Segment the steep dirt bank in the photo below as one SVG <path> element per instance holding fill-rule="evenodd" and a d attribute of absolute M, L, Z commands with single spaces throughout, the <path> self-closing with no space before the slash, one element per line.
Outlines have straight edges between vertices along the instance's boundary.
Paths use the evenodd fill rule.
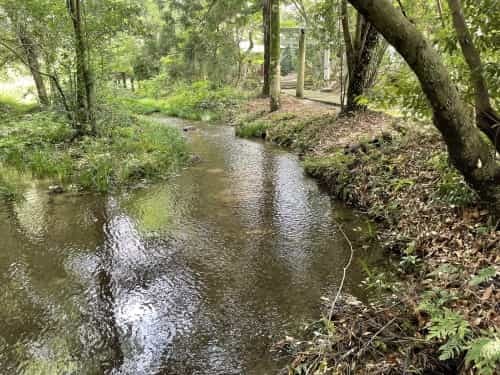
<path fill-rule="evenodd" d="M 448 162 L 443 142 L 431 126 L 421 123 L 411 123 L 376 112 L 366 112 L 350 118 L 338 118 L 335 108 L 285 96 L 281 111 L 271 114 L 267 112 L 267 100 L 256 99 L 245 104 L 234 120 L 238 136 L 262 137 L 294 150 L 304 157 L 305 171 L 325 184 L 334 196 L 365 212 L 380 223 L 379 234 L 388 251 L 399 256 L 393 275 L 372 273 L 367 280 L 367 286 L 380 292 L 377 303 L 366 307 L 348 298 L 337 304 L 331 323 L 324 319 L 312 325 L 300 342 L 290 339 L 280 343 L 279 349 L 295 356 L 291 368 L 298 373 L 345 373 L 349 367 L 352 373 L 402 373 L 421 370 L 437 373 L 464 373 L 470 368 L 493 374 L 498 368 L 500 341 L 496 327 L 500 327 L 500 282 L 499 277 L 500 251 L 500 233 L 497 223 Z"/>

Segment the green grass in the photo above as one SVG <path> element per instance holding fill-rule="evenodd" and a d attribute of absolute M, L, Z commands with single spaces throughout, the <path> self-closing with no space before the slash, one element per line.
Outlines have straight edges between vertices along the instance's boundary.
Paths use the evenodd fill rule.
<path fill-rule="evenodd" d="M 0 119 L 7 117 L 5 116 L 21 115 L 29 113 L 36 111 L 39 107 L 37 103 L 23 103 L 17 100 L 16 98 L 6 95 L 0 93 Z"/>
<path fill-rule="evenodd" d="M 260 138 L 265 138 L 267 130 L 269 126 L 269 122 L 262 120 L 257 120 L 253 121 L 246 122 L 239 124 L 236 128 L 236 135 L 240 137 L 247 138 L 257 137 Z"/>
<path fill-rule="evenodd" d="M 202 120 L 207 121 L 220 120 L 228 108 L 237 104 L 243 97 L 242 93 L 232 88 L 226 87 L 219 87 L 207 81 L 201 81 L 191 84 L 179 84 L 172 89 L 172 94 L 164 98 L 155 99 L 151 98 L 134 98 L 134 97 L 123 99 L 124 104 L 131 110 L 140 114 L 148 114 L 159 112 L 169 116 L 179 117 L 191 120 Z"/>
<path fill-rule="evenodd" d="M 55 184 L 74 185 L 78 189 L 105 192 L 117 187 L 130 185 L 143 180 L 151 180 L 166 177 L 186 160 L 187 154 L 184 140 L 179 130 L 127 113 L 109 111 L 100 114 L 99 127 L 99 135 L 95 137 L 84 137 L 73 141 L 74 132 L 63 116 L 50 112 L 39 112 L 19 117 L 9 117 L 0 124 L 0 164 L 39 179 L 48 179 Z M 9 180 L 3 179 L 0 183 L 0 194 L 5 197 L 9 197 L 15 189 Z"/>

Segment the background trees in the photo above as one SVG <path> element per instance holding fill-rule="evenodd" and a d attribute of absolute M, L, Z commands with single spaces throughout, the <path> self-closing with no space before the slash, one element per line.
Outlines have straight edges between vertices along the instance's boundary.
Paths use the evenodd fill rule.
<path fill-rule="evenodd" d="M 39 103 L 63 111 L 81 135 L 95 133 L 99 122 L 97 114 L 110 87 L 120 87 L 132 90 L 139 86 L 141 94 L 153 97 L 166 96 L 178 82 L 191 83 L 201 80 L 210 81 L 213 87 L 227 85 L 259 91 L 265 96 L 271 96 L 271 110 L 279 109 L 280 77 L 286 73 L 293 77 L 298 71 L 300 30 L 305 29 L 308 37 L 304 79 L 310 88 L 329 90 L 336 95 L 345 112 L 364 110 L 368 105 L 423 119 L 445 117 L 446 128 L 439 126 L 449 146 L 454 162 L 476 188 L 494 195 L 487 186 L 495 185 L 495 158 L 491 145 L 499 149 L 498 105 L 500 73 L 498 67 L 498 9 L 494 0 L 479 3 L 470 1 L 400 0 L 396 5 L 402 21 L 412 23 L 414 30 L 407 37 L 421 36 L 440 57 L 431 63 L 440 63 L 440 88 L 442 97 L 433 97 L 429 107 L 430 87 L 422 91 L 419 84 L 431 74 L 414 75 L 420 62 L 408 65 L 409 56 L 400 57 L 394 48 L 387 48 L 387 40 L 398 47 L 393 39 L 379 33 L 382 26 L 387 27 L 387 13 L 380 16 L 386 23 L 373 24 L 366 10 L 360 11 L 357 3 L 344 0 L 255 0 L 244 2 L 236 0 L 195 1 L 167 0 L 107 0 L 103 1 L 75 0 L 56 2 L 45 0 L 0 0 L 0 23 L 4 32 L 0 37 L 0 69 L 18 69 L 32 76 Z M 476 135 L 478 126 L 489 139 L 489 143 Z M 443 101 L 445 96 L 456 97 L 456 106 Z M 476 124 L 458 124 L 474 116 Z M 459 112 L 443 113 L 463 105 Z M 454 121 L 456 126 L 452 132 L 449 124 Z M 286 68 L 280 73 L 280 63 Z"/>

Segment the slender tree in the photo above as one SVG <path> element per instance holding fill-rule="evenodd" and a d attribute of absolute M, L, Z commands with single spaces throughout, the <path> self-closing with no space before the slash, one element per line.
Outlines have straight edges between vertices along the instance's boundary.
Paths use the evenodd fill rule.
<path fill-rule="evenodd" d="M 281 104 L 280 101 L 280 93 L 281 89 L 280 80 L 281 76 L 280 65 L 280 0 L 270 0 L 271 15 L 270 44 L 271 42 L 270 55 L 270 107 L 271 111 L 275 111 L 279 109 Z"/>
<path fill-rule="evenodd" d="M 454 26 L 465 60 L 469 67 L 471 74 L 471 79 L 475 94 L 475 99 L 476 121 L 478 126 L 490 139 L 495 145 L 497 150 L 500 152 L 500 117 L 496 111 L 492 108 L 488 86 L 484 77 L 484 73 L 480 54 L 475 45 L 466 23 L 460 0 L 448 0 L 448 4 L 451 11 Z"/>
<path fill-rule="evenodd" d="M 95 111 L 95 96 L 93 79 L 91 70 L 88 61 L 88 50 L 83 28 L 82 17 L 81 0 L 67 0 L 67 6 L 72 23 L 74 32 L 75 50 L 77 73 L 76 92 L 76 126 L 79 136 L 88 133 L 87 127 L 90 126 L 90 132 L 95 133 L 96 129 L 94 109 Z"/>
<path fill-rule="evenodd" d="M 38 49 L 35 43 L 31 38 L 26 29 L 24 25 L 19 24 L 17 28 L 17 35 L 21 46 L 24 52 L 25 58 L 26 56 L 25 62 L 26 61 L 34 81 L 38 96 L 40 104 L 43 106 L 49 106 L 50 104 L 49 98 L 47 92 L 44 80 L 40 71 L 40 66 Z"/>
<path fill-rule="evenodd" d="M 263 80 L 262 97 L 270 97 L 270 48 L 271 44 L 270 33 L 270 29 L 271 25 L 270 20 L 271 19 L 270 4 L 271 0 L 263 0 L 263 33 L 264 37 L 263 41 L 264 47 L 264 53 L 263 76 Z"/>

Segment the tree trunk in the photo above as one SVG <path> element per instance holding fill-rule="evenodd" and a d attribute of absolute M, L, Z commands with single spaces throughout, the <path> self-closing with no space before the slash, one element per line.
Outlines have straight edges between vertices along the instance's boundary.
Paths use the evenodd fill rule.
<path fill-rule="evenodd" d="M 134 92 L 135 92 L 135 82 L 134 77 L 131 77 L 130 79 L 131 87 L 131 91 Z"/>
<path fill-rule="evenodd" d="M 277 111 L 280 107 L 280 93 L 281 89 L 280 82 L 280 20 L 280 0 L 270 0 L 271 14 L 271 21 L 270 38 L 271 42 L 270 55 L 270 111 Z"/>
<path fill-rule="evenodd" d="M 367 86 L 371 64 L 378 40 L 378 33 L 374 27 L 369 22 L 364 22 L 361 35 L 363 36 L 363 41 L 360 41 L 359 45 L 360 50 L 356 51 L 355 64 L 350 71 L 349 82 L 347 92 L 347 104 L 345 110 L 347 112 L 352 112 L 366 109 L 366 106 L 358 103 L 358 98 L 363 95 Z"/>
<path fill-rule="evenodd" d="M 484 199 L 490 202 L 493 211 L 498 215 L 500 214 L 500 169 L 495 157 L 495 151 L 491 144 L 483 138 L 480 130 L 469 120 L 463 103 L 438 53 L 426 40 L 421 32 L 398 10 L 392 6 L 390 0 L 349 0 L 352 5 L 371 22 L 385 38 L 402 56 L 417 76 L 433 111 L 435 125 L 441 133 L 447 146 L 450 159 L 455 167 L 462 173 L 466 180 L 480 195 Z"/>
<path fill-rule="evenodd" d="M 121 75 L 122 85 L 124 89 L 127 89 L 127 79 L 126 74 L 125 72 L 121 72 Z"/>
<path fill-rule="evenodd" d="M 304 84 L 305 80 L 306 60 L 306 37 L 305 30 L 301 29 L 300 31 L 299 44 L 298 69 L 297 78 L 296 97 L 300 98 L 304 98 Z"/>
<path fill-rule="evenodd" d="M 34 43 L 28 35 L 23 27 L 19 27 L 18 32 L 18 37 L 25 54 L 27 63 L 34 81 L 36 88 L 40 104 L 45 107 L 50 105 L 50 101 L 47 92 L 43 78 L 40 72 L 40 68 L 38 52 L 36 47 Z"/>
<path fill-rule="evenodd" d="M 469 67 L 471 74 L 471 79 L 475 92 L 475 98 L 476 120 L 478 126 L 490 139 L 494 144 L 497 150 L 500 152 L 500 117 L 491 106 L 490 97 L 487 84 L 484 78 L 483 68 L 479 51 L 475 47 L 472 37 L 468 29 L 464 16 L 460 0 L 447 0 L 451 11 L 454 26 L 465 60 Z"/>
<path fill-rule="evenodd" d="M 441 0 L 436 0 L 436 4 L 440 20 L 443 28 L 446 27 L 445 21 L 444 19 L 442 7 L 441 2 Z"/>
<path fill-rule="evenodd" d="M 93 79 L 88 63 L 88 52 L 84 37 L 84 33 L 82 29 L 81 10 L 81 0 L 67 0 L 67 4 L 74 31 L 77 74 L 76 93 L 77 102 L 76 117 L 76 129 L 79 135 L 83 135 L 89 132 L 86 126 L 90 125 L 90 132 L 95 133 L 95 119 L 94 115 L 95 97 Z"/>
<path fill-rule="evenodd" d="M 371 79 L 370 72 L 373 68 L 377 69 L 377 67 L 373 67 L 373 61 L 378 41 L 378 31 L 358 13 L 354 40 L 352 39 L 349 26 L 349 17 L 347 9 L 347 0 L 342 0 L 341 7 L 341 21 L 347 58 L 348 73 L 349 79 L 347 87 L 347 103 L 341 112 L 347 113 L 365 109 L 367 106 L 358 104 L 358 98 L 363 94 Z"/>
<path fill-rule="evenodd" d="M 270 0 L 263 0 L 263 23 L 264 41 L 263 39 L 264 47 L 264 55 L 263 76 L 263 80 L 262 97 L 270 97 L 270 34 Z"/>
<path fill-rule="evenodd" d="M 341 7 L 341 22 L 343 35 L 344 39 L 344 43 L 346 48 L 346 53 L 348 70 L 349 74 L 351 69 L 355 66 L 354 57 L 354 53 L 350 30 L 349 25 L 349 17 L 347 9 L 347 0 L 342 0 Z"/>

